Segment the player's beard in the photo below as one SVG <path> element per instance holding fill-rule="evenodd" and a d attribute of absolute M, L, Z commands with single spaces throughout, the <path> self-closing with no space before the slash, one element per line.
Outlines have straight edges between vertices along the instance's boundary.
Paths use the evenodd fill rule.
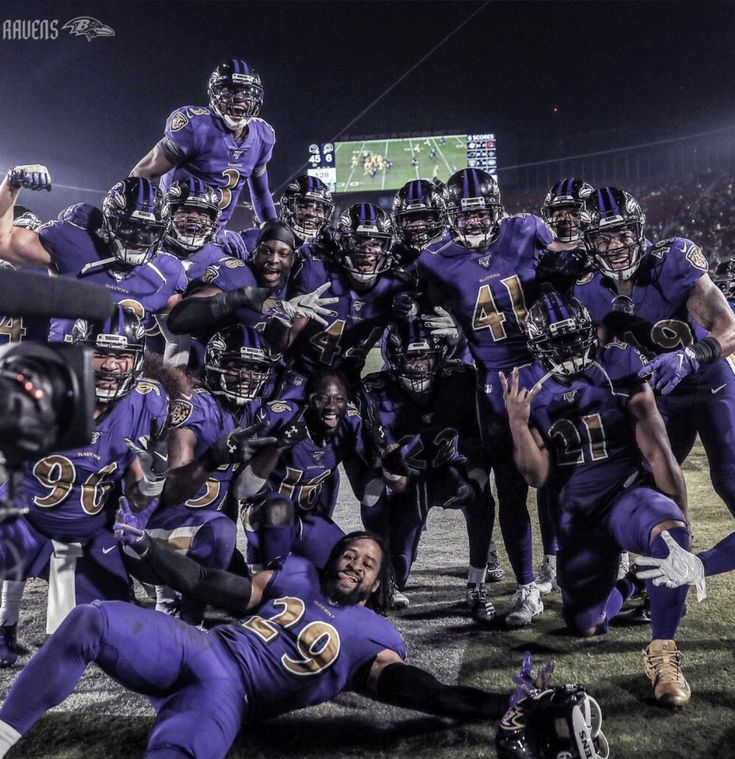
<path fill-rule="evenodd" d="M 338 584 L 338 579 L 336 571 L 332 570 L 325 583 L 325 591 L 328 598 L 333 601 L 343 606 L 347 606 L 356 605 L 368 599 L 371 594 L 371 589 L 361 587 L 357 585 L 350 590 L 344 590 Z"/>

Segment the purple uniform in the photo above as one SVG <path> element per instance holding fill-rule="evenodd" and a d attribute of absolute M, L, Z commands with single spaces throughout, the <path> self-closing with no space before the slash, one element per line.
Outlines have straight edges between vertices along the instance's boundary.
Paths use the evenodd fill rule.
<path fill-rule="evenodd" d="M 268 717 L 331 699 L 344 690 L 363 687 L 366 669 L 381 651 L 390 650 L 405 659 L 404 643 L 392 623 L 363 606 L 342 606 L 325 597 L 316 569 L 304 560 L 293 556 L 270 582 L 257 615 L 206 632 L 154 611 L 123 603 L 97 603 L 75 609 L 62 628 L 29 663 L 4 704 L 0 717 L 24 734 L 39 719 L 50 704 L 59 704 L 82 673 L 81 663 L 93 662 L 125 687 L 152 698 L 158 713 L 148 744 L 149 753 L 223 759 L 243 724 L 250 719 Z M 81 652 L 72 658 L 66 653 L 70 642 Z"/>
<path fill-rule="evenodd" d="M 216 264 L 225 256 L 225 252 L 221 246 L 215 243 L 209 243 L 187 256 L 182 261 L 182 265 L 189 283 L 193 282 L 202 278 L 209 266 Z M 175 246 L 169 245 L 164 240 L 163 249 L 164 252 L 168 252 L 172 255 L 176 255 L 174 250 Z"/>
<path fill-rule="evenodd" d="M 293 290 L 300 293 L 312 292 L 328 281 L 331 285 L 321 297 L 338 297 L 338 302 L 328 306 L 336 314 L 323 316 L 328 323 L 326 327 L 311 319 L 300 333 L 289 350 L 289 355 L 293 357 L 292 371 L 287 372 L 283 397 L 302 397 L 305 379 L 318 371 L 330 368 L 345 371 L 351 383 L 356 383 L 364 366 L 367 354 L 380 338 L 385 328 L 392 319 L 392 301 L 397 294 L 407 289 L 407 283 L 402 273 L 391 271 L 379 276 L 371 289 L 361 293 L 353 289 L 345 272 L 340 265 L 305 257 L 294 270 L 292 281 Z"/>
<path fill-rule="evenodd" d="M 153 315 L 164 310 L 170 298 L 177 293 L 183 293 L 187 285 L 187 279 L 181 261 L 169 254 L 160 253 L 149 263 L 123 270 L 116 266 L 119 261 L 110 255 L 108 246 L 99 233 L 102 227 L 102 216 L 99 210 L 86 204 L 79 204 L 68 209 L 61 219 L 49 222 L 39 229 L 40 240 L 52 259 L 53 266 L 60 275 L 75 278 L 102 286 L 111 294 L 115 302 L 132 309 L 143 319 L 147 329 L 153 325 Z M 70 334 L 73 320 L 54 319 L 51 326 L 50 339 L 62 341 Z"/>
<path fill-rule="evenodd" d="M 268 479 L 268 492 L 285 495 L 294 503 L 296 519 L 289 529 L 289 536 L 281 538 L 289 543 L 292 550 L 309 558 L 318 566 L 323 566 L 333 546 L 344 534 L 331 518 L 336 504 L 336 491 L 330 485 L 340 463 L 354 454 L 362 457 L 364 449 L 362 419 L 356 408 L 348 403 L 347 414 L 336 433 L 323 447 L 315 442 L 310 436 L 283 452 Z M 262 421 L 266 425 L 259 436 L 277 435 L 279 431 L 304 410 L 295 402 L 278 400 L 259 405 L 253 404 L 247 413 L 255 425 Z M 271 561 L 273 557 L 264 555 L 270 552 L 262 540 L 262 528 L 259 517 L 262 498 L 247 507 L 246 526 L 250 558 L 254 561 L 259 560 Z M 279 544 L 278 555 L 285 555 Z"/>
<path fill-rule="evenodd" d="M 536 363 L 521 370 L 520 383 L 527 388 L 541 382 L 542 389 L 532 401 L 531 421 L 543 437 L 552 459 L 551 472 L 547 483 L 559 542 L 558 575 L 562 593 L 565 619 L 576 629 L 587 629 L 601 622 L 606 602 L 616 580 L 620 549 L 646 554 L 650 553 L 650 532 L 657 524 L 668 519 L 685 521 L 679 507 L 650 484 L 651 478 L 636 442 L 634 419 L 627 408 L 631 392 L 642 383 L 637 374 L 645 361 L 634 348 L 621 343 L 612 343 L 603 348 L 597 362 L 567 383 L 559 381 Z"/>
<path fill-rule="evenodd" d="M 394 493 L 387 489 L 383 497 L 372 507 L 362 506 L 363 525 L 382 535 L 388 543 L 399 589 L 404 588 L 417 552 L 419 542 L 429 509 L 433 507 L 451 507 L 460 487 L 468 487 L 467 472 L 481 467 L 480 430 L 479 408 L 466 402 L 476 396 L 476 373 L 473 367 L 457 362 L 449 363 L 436 379 L 433 393 L 429 404 L 420 404 L 402 390 L 389 371 L 367 375 L 363 381 L 366 402 L 371 405 L 376 418 L 385 431 L 387 443 L 405 444 L 413 436 L 420 435 L 421 445 L 405 463 L 417 473 L 412 475 L 404 493 Z M 482 499 L 473 499 L 464 510 L 470 542 L 470 565 L 484 567 L 492 526 L 492 512 Z"/>
<path fill-rule="evenodd" d="M 594 321 L 604 326 L 611 339 L 621 339 L 634 345 L 648 356 L 678 350 L 705 336 L 707 332 L 689 317 L 687 301 L 696 282 L 707 273 L 707 262 L 701 251 L 692 241 L 682 238 L 673 238 L 650 246 L 635 275 L 635 285 L 631 299 L 619 299 L 613 284 L 600 273 L 588 275 L 577 283 L 574 294 L 588 309 Z M 732 466 L 731 451 L 735 449 L 735 377 L 732 364 L 726 359 L 721 359 L 688 376 L 670 394 L 656 398 L 658 406 L 665 423 L 675 456 L 680 463 L 688 456 L 698 432 L 708 457 L 713 487 L 735 515 L 735 473 Z"/>
<path fill-rule="evenodd" d="M 453 243 L 448 235 L 422 252 L 415 265 L 419 277 L 443 298 L 463 330 L 479 374 L 479 393 L 483 417 L 483 434 L 498 490 L 500 526 L 517 582 L 526 585 L 533 581 L 530 519 L 526 504 L 527 486 L 511 459 L 512 446 L 498 370 L 507 371 L 530 361 L 523 327 L 528 306 L 537 296 L 536 270 L 539 259 L 553 240 L 552 232 L 538 216 L 521 214 L 502 219 L 496 240 L 484 251 L 477 252 Z"/>
<path fill-rule="evenodd" d="M 219 117 L 206 107 L 185 106 L 172 112 L 166 121 L 164 144 L 166 154 L 176 162 L 175 167 L 161 177 L 160 188 L 165 193 L 173 181 L 194 177 L 217 189 L 220 194 L 222 212 L 219 223 L 221 228 L 225 227 L 233 212 L 244 184 L 251 176 L 257 167 L 263 167 L 270 161 L 275 140 L 274 129 L 261 118 L 253 118 L 249 121 L 245 138 L 238 143 Z"/>

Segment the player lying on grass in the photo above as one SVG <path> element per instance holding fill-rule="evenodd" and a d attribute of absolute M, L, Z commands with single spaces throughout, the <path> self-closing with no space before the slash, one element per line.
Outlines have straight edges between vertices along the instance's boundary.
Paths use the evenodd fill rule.
<path fill-rule="evenodd" d="M 441 683 L 430 673 L 404 663 L 405 653 L 402 638 L 390 622 L 375 611 L 386 608 L 390 585 L 390 562 L 379 540 L 366 531 L 347 534 L 335 547 L 322 574 L 308 560 L 292 555 L 279 571 L 265 571 L 249 577 L 206 568 L 153 542 L 136 524 L 141 524 L 123 501 L 116 530 L 119 540 L 130 545 L 170 586 L 221 607 L 241 620 L 204 631 L 160 613 L 123 602 L 97 602 L 77 607 L 19 675 L 0 711 L 0 758 L 52 707 L 70 695 L 91 661 L 125 687 L 149 697 L 157 713 L 144 757 L 214 759 L 225 756 L 244 721 L 286 712 L 330 699 L 345 689 L 353 689 L 384 702 L 448 717 L 467 719 L 498 719 L 507 711 L 508 695 Z M 535 682 L 525 661 L 515 701 L 547 683 L 553 664 L 543 668 Z"/>

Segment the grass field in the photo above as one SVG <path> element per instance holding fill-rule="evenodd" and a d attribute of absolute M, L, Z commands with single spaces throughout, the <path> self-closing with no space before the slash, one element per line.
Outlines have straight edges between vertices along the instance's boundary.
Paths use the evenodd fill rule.
<path fill-rule="evenodd" d="M 336 177 L 336 192 L 342 192 L 396 190 L 412 179 L 438 177 L 445 181 L 456 171 L 467 165 L 467 136 L 447 136 L 444 145 L 438 137 L 397 139 L 344 143 L 337 143 L 335 155 Z M 360 158 L 371 154 L 392 162 L 392 167 L 377 170 L 372 177 Z M 419 165 L 413 166 L 411 160 L 414 155 Z"/>
<path fill-rule="evenodd" d="M 407 589 L 412 605 L 393 618 L 404 636 L 411 662 L 433 670 L 442 680 L 507 691 L 524 649 L 532 650 L 538 663 L 550 657 L 557 661 L 556 682 L 584 682 L 602 706 L 605 731 L 614 759 L 648 758 L 732 759 L 735 755 L 735 666 L 732 643 L 735 633 L 735 583 L 730 575 L 708 579 L 708 599 L 699 605 L 692 595 L 678 638 L 693 696 L 690 706 L 676 713 L 655 706 L 641 666 L 640 652 L 647 642 L 648 627 L 618 625 L 601 638 L 579 640 L 565 636 L 559 613 L 559 594 L 545 595 L 546 611 L 531 627 L 507 632 L 500 619 L 489 627 L 479 627 L 466 616 L 462 604 L 467 551 L 461 514 L 434 510 L 430 515 L 419 558 Z M 238 759 L 316 757 L 323 759 L 363 756 L 386 757 L 399 753 L 443 759 L 494 756 L 494 724 L 459 724 L 377 704 L 354 694 L 344 694 L 336 701 L 244 729 L 229 756 Z M 75 693 L 43 719 L 11 752 L 8 758 L 59 759 L 127 759 L 142 755 L 153 714 L 143 698 L 128 694 L 92 666 Z M 696 549 L 706 548 L 733 529 L 732 517 L 712 492 L 702 452 L 698 446 L 685 466 Z M 38 582 L 28 588 L 19 635 L 26 642 L 42 640 L 46 587 Z M 357 506 L 351 494 L 344 492 L 335 518 L 346 528 L 358 527 Z M 507 610 L 513 587 L 508 579 L 491 587 L 500 616 Z M 0 670 L 0 687 L 3 697 L 17 670 Z"/>

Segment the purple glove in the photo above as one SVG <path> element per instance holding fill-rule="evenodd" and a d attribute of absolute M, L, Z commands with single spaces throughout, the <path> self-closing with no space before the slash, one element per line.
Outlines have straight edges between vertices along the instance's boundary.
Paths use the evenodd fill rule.
<path fill-rule="evenodd" d="M 150 539 L 145 532 L 144 529 L 159 503 L 158 499 L 153 499 L 141 512 L 133 512 L 126 497 L 121 496 L 119 500 L 119 506 L 113 528 L 116 540 L 124 545 L 129 545 L 140 553 L 144 553 Z"/>
<path fill-rule="evenodd" d="M 532 670 L 532 657 L 530 652 L 525 651 L 519 675 L 513 676 L 512 680 L 515 684 L 516 688 L 509 701 L 509 708 L 513 706 L 528 695 L 535 690 L 544 690 L 549 684 L 555 665 L 553 660 L 548 661 L 534 676 Z"/>
<path fill-rule="evenodd" d="M 213 241 L 220 246 L 228 256 L 244 260 L 247 260 L 251 257 L 241 233 L 231 230 L 220 230 Z"/>
<path fill-rule="evenodd" d="M 674 352 L 664 353 L 656 357 L 638 372 L 638 376 L 644 379 L 651 378 L 651 384 L 654 389 L 658 390 L 664 395 L 670 393 L 686 376 L 699 370 L 699 361 L 692 349 L 688 347 Z"/>
<path fill-rule="evenodd" d="M 25 188 L 34 191 L 46 190 L 51 192 L 52 184 L 50 174 L 46 166 L 38 164 L 15 166 L 8 171 L 6 176 L 8 184 L 14 190 Z"/>
<path fill-rule="evenodd" d="M 404 443 L 394 448 L 383 456 L 382 461 L 383 470 L 389 474 L 400 476 L 410 476 L 418 471 L 410 466 L 411 463 L 416 463 L 411 459 L 423 450 L 423 443 L 420 435 L 412 435 Z"/>
<path fill-rule="evenodd" d="M 419 308 L 414 294 L 407 292 L 400 292 L 392 299 L 392 312 L 394 316 L 399 319 L 411 320 L 418 316 Z"/>

